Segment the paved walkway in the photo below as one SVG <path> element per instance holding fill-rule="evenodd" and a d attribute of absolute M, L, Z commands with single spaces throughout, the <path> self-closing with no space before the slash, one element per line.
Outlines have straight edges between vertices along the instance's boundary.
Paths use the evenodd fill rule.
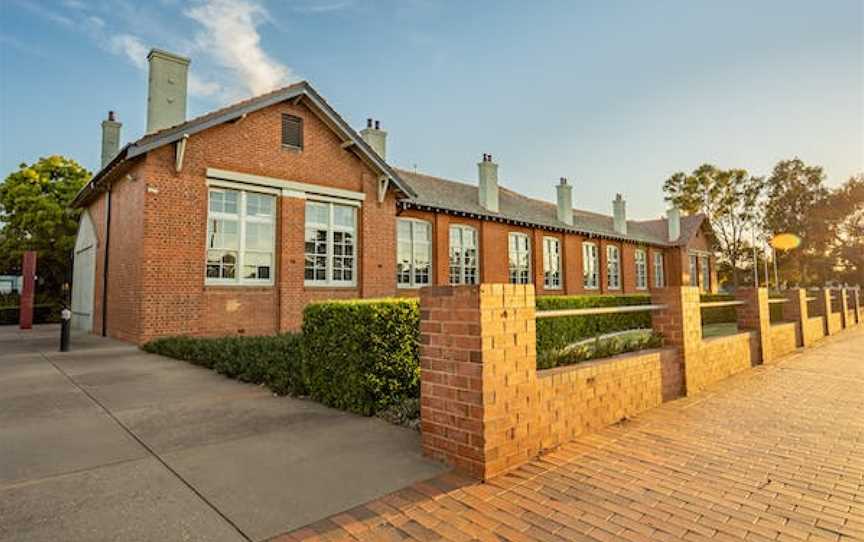
<path fill-rule="evenodd" d="M 543 541 L 683 540 L 688 541 L 767 541 L 864 540 L 864 328 L 834 337 L 805 353 L 789 357 L 778 365 L 758 368 L 730 378 L 698 396 L 668 403 L 631 421 L 582 437 L 512 472 L 482 484 L 448 474 L 379 499 L 277 539 L 281 542 L 298 540 Z"/>
<path fill-rule="evenodd" d="M 91 336 L 76 337 L 71 353 L 57 353 L 59 330 L 54 325 L 23 333 L 9 327 L 0 328 L 0 541 L 252 541 L 266 539 L 443 472 L 446 468 L 421 456 L 418 433 L 377 420 L 337 411 L 313 402 L 273 396 L 265 388 L 230 380 L 203 368 L 139 351 L 130 345 Z"/>

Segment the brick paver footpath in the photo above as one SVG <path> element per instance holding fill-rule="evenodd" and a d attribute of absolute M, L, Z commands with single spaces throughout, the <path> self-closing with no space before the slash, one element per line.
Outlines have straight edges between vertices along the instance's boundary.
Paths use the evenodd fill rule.
<path fill-rule="evenodd" d="M 864 540 L 864 329 L 850 330 L 804 353 L 792 355 L 776 365 L 755 368 L 718 383 L 695 396 L 671 402 L 630 420 L 572 441 L 511 472 L 481 483 L 451 473 L 424 482 L 275 539 L 281 542 L 300 540 L 415 540 L 484 541 L 741 540 L 763 541 Z"/>

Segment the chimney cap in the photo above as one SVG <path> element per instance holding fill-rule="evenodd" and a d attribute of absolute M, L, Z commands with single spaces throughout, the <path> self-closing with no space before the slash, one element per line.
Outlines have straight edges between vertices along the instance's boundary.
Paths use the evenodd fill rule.
<path fill-rule="evenodd" d="M 107 120 L 111 121 L 115 121 L 115 113 L 113 110 L 109 110 Z"/>
<path fill-rule="evenodd" d="M 380 129 L 380 122 L 379 120 L 375 120 L 374 123 L 374 127 L 376 130 Z"/>
<path fill-rule="evenodd" d="M 184 57 L 179 55 L 162 49 L 156 48 L 152 48 L 149 52 L 147 56 L 147 60 L 150 61 L 152 57 L 156 56 L 161 58 L 179 63 L 184 65 L 188 65 L 191 61 L 188 57 Z"/>
<path fill-rule="evenodd" d="M 567 178 L 562 176 L 561 178 L 560 176 L 560 185 L 567 185 L 568 183 L 568 182 Z"/>

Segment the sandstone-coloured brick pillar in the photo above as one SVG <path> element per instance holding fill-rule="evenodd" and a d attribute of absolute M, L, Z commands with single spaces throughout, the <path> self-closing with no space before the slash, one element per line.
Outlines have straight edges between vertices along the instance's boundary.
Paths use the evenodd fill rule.
<path fill-rule="evenodd" d="M 848 313 L 849 305 L 847 295 L 847 288 L 843 288 L 839 291 L 840 295 L 841 321 L 842 328 L 847 328 L 853 324 L 848 321 Z"/>
<path fill-rule="evenodd" d="M 824 321 L 825 336 L 833 335 L 838 331 L 833 324 L 832 297 L 832 290 L 829 288 L 822 288 L 818 290 L 817 297 L 817 304 L 819 305 Z"/>
<path fill-rule="evenodd" d="M 784 320 L 795 322 L 798 328 L 800 340 L 799 347 L 807 347 L 815 340 L 809 336 L 807 323 L 809 319 L 807 296 L 807 290 L 799 288 L 785 290 L 785 296 L 788 301 L 783 304 L 783 314 Z"/>
<path fill-rule="evenodd" d="M 484 284 L 476 286 L 443 286 L 423 288 L 420 295 L 421 325 L 421 422 L 423 452 L 448 463 L 472 475 L 486 479 L 534 457 L 539 452 L 540 440 L 530 436 L 535 418 L 537 398 L 535 295 L 533 285 Z"/>
<path fill-rule="evenodd" d="M 691 286 L 672 286 L 664 288 L 658 288 L 651 291 L 651 304 L 664 305 L 664 309 L 652 311 L 652 328 L 663 335 L 665 344 L 678 350 L 681 370 L 684 376 L 684 388 L 681 393 L 686 394 L 688 387 L 687 359 L 688 355 L 692 359 L 697 355 L 701 347 L 702 337 L 702 331 L 699 288 Z"/>
<path fill-rule="evenodd" d="M 763 364 L 770 363 L 773 359 L 771 347 L 770 311 L 768 290 L 764 288 L 738 288 L 735 293 L 736 299 L 744 302 L 744 304 L 736 308 L 738 328 L 755 331 L 759 334 L 760 356 Z"/>

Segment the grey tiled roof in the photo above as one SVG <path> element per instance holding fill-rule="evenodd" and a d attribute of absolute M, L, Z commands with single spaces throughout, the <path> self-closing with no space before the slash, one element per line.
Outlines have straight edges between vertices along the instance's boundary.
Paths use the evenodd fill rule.
<path fill-rule="evenodd" d="M 417 196 L 403 200 L 403 205 L 422 209 L 426 208 L 514 223 L 541 227 L 559 231 L 569 231 L 613 239 L 622 239 L 659 245 L 672 245 L 685 244 L 698 229 L 704 219 L 704 215 L 682 216 L 681 235 L 678 241 L 671 243 L 667 240 L 666 219 L 639 221 L 628 220 L 628 235 L 621 235 L 614 230 L 612 216 L 573 208 L 574 225 L 570 226 L 558 220 L 556 204 L 527 197 L 499 185 L 499 213 L 492 213 L 479 205 L 477 184 L 450 180 L 396 168 L 397 173 L 416 191 Z"/>

